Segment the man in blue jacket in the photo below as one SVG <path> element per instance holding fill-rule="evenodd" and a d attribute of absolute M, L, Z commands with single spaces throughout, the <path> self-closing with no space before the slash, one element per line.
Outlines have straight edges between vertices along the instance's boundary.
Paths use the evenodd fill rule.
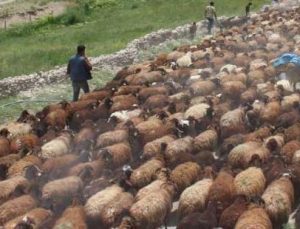
<path fill-rule="evenodd" d="M 77 48 L 77 53 L 75 56 L 71 57 L 68 64 L 67 73 L 70 77 L 72 82 L 73 92 L 73 101 L 77 101 L 79 96 L 80 90 L 81 89 L 83 89 L 84 93 L 88 93 L 89 91 L 89 86 L 87 80 L 88 80 L 92 79 L 91 74 L 92 66 L 88 59 L 85 55 L 85 46 L 80 44 Z"/>

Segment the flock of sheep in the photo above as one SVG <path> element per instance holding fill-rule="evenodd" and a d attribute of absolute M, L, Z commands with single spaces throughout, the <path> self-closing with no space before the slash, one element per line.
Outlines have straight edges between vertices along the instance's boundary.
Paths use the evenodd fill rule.
<path fill-rule="evenodd" d="M 196 45 L 179 47 L 169 54 L 161 54 L 154 60 L 124 68 L 104 87 L 84 95 L 76 102 L 64 102 L 50 105 L 34 115 L 24 111 L 16 122 L 6 124 L 0 128 L 0 225 L 7 229 L 24 228 L 63 228 L 82 229 L 86 228 L 153 229 L 165 225 L 172 214 L 178 229 L 211 229 L 217 227 L 228 229 L 262 229 L 281 228 L 289 219 L 300 229 L 300 212 L 296 209 L 300 191 L 300 96 L 291 80 L 277 78 L 279 74 L 295 68 L 291 65 L 277 69 L 272 68 L 272 60 L 283 53 L 290 52 L 300 54 L 300 7 L 289 10 L 269 10 L 256 16 L 246 25 L 232 28 Z"/>

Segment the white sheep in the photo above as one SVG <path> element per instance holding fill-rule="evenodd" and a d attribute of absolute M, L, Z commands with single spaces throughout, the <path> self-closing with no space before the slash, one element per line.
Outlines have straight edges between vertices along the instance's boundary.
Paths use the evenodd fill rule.
<path fill-rule="evenodd" d="M 190 67 L 192 64 L 191 52 L 189 52 L 187 53 L 176 61 L 176 62 L 179 67 Z"/>

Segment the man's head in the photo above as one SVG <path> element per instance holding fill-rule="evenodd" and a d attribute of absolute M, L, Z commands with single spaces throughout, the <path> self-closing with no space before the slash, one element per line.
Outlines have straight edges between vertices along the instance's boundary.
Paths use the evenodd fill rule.
<path fill-rule="evenodd" d="M 212 0 L 210 3 L 211 6 L 214 6 L 214 2 Z"/>
<path fill-rule="evenodd" d="M 77 48 L 77 54 L 82 55 L 86 54 L 85 53 L 85 48 L 87 48 L 83 45 L 78 45 Z"/>
<path fill-rule="evenodd" d="M 251 6 L 252 4 L 252 2 L 249 2 L 248 5 Z"/>

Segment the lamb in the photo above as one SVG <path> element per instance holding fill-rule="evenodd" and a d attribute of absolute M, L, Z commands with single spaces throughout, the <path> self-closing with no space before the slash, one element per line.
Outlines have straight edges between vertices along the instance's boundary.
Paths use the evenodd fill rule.
<path fill-rule="evenodd" d="M 151 159 L 133 171 L 130 177 L 130 181 L 134 187 L 140 188 L 150 183 L 157 170 L 164 167 L 164 163 L 160 160 L 156 159 Z"/>
<path fill-rule="evenodd" d="M 208 197 L 209 190 L 214 180 L 207 178 L 204 179 L 199 181 L 184 190 L 180 196 L 179 201 L 179 205 L 178 210 L 180 218 L 182 218 L 192 213 L 197 211 L 201 211 L 205 209 L 206 204 Z"/>
<path fill-rule="evenodd" d="M 40 157 L 44 159 L 52 158 L 66 154 L 69 152 L 72 138 L 70 134 L 66 132 L 64 133 L 63 133 L 59 136 L 51 141 L 45 144 L 41 147 L 41 151 L 39 154 Z"/>
<path fill-rule="evenodd" d="M 243 213 L 239 218 L 235 226 L 235 229 L 241 229 L 255 227 L 255 228 L 272 229 L 272 224 L 267 213 L 263 208 L 257 207 L 252 207 Z"/>
<path fill-rule="evenodd" d="M 294 202 L 294 190 L 293 185 L 288 177 L 284 176 L 272 182 L 267 188 L 264 193 L 263 192 L 262 198 L 265 202 L 266 203 L 265 208 L 269 216 L 274 223 L 276 226 L 276 224 L 280 224 L 284 222 L 288 219 L 288 215 L 291 213 L 293 204 Z M 282 204 L 277 204 L 280 203 Z"/>
<path fill-rule="evenodd" d="M 42 227 L 53 218 L 53 213 L 49 210 L 48 210 L 41 208 L 36 208 L 23 215 L 11 220 L 4 225 L 6 229 L 7 228 L 16 228 L 18 224 L 23 223 L 25 223 L 25 225 L 29 225 L 36 228 Z M 25 221 L 32 221 L 32 225 L 30 222 L 28 223 Z"/>
<path fill-rule="evenodd" d="M 24 214 L 29 211 L 37 207 L 37 202 L 32 196 L 28 195 L 24 195 L 11 200 L 10 200 L 6 202 L 0 206 L 0 225 L 4 225 L 7 222 L 19 216 Z"/>
<path fill-rule="evenodd" d="M 261 195 L 264 191 L 266 183 L 266 179 L 264 175 L 262 170 L 260 168 L 250 167 L 249 168 L 241 172 L 236 176 L 234 180 L 234 184 L 236 191 L 237 195 L 245 195 L 246 197 L 257 196 Z"/>
<path fill-rule="evenodd" d="M 177 166 L 171 173 L 170 176 L 170 180 L 175 184 L 178 194 L 180 194 L 184 189 L 188 187 L 192 184 L 199 179 L 201 168 L 197 163 L 191 162 L 187 162 Z"/>
<path fill-rule="evenodd" d="M 161 143 L 165 143 L 167 144 L 173 142 L 175 139 L 175 137 L 171 135 L 167 135 L 147 143 L 144 147 L 142 157 L 148 159 L 159 155 L 162 153 L 161 150 Z"/>
<path fill-rule="evenodd" d="M 44 185 L 42 189 L 42 205 L 46 207 L 46 208 L 50 208 L 56 211 L 59 211 L 72 201 L 74 197 L 75 198 L 81 197 L 81 193 L 83 189 L 83 182 L 80 177 L 72 176 L 68 177 L 51 181 Z"/>
<path fill-rule="evenodd" d="M 79 206 L 71 206 L 65 210 L 60 218 L 55 222 L 54 229 L 58 229 L 65 226 L 69 226 L 74 229 L 87 229 L 87 226 L 85 222 L 86 220 L 86 215 L 83 207 Z"/>
<path fill-rule="evenodd" d="M 208 130 L 203 132 L 194 139 L 194 145 L 195 149 L 199 151 L 208 150 L 214 150 L 218 142 L 218 135 L 216 131 L 214 130 Z"/>
<path fill-rule="evenodd" d="M 102 134 L 97 137 L 96 144 L 96 148 L 101 148 L 112 145 L 118 143 L 123 142 L 128 140 L 128 132 L 125 130 L 116 130 L 114 131 L 109 131 Z"/>

